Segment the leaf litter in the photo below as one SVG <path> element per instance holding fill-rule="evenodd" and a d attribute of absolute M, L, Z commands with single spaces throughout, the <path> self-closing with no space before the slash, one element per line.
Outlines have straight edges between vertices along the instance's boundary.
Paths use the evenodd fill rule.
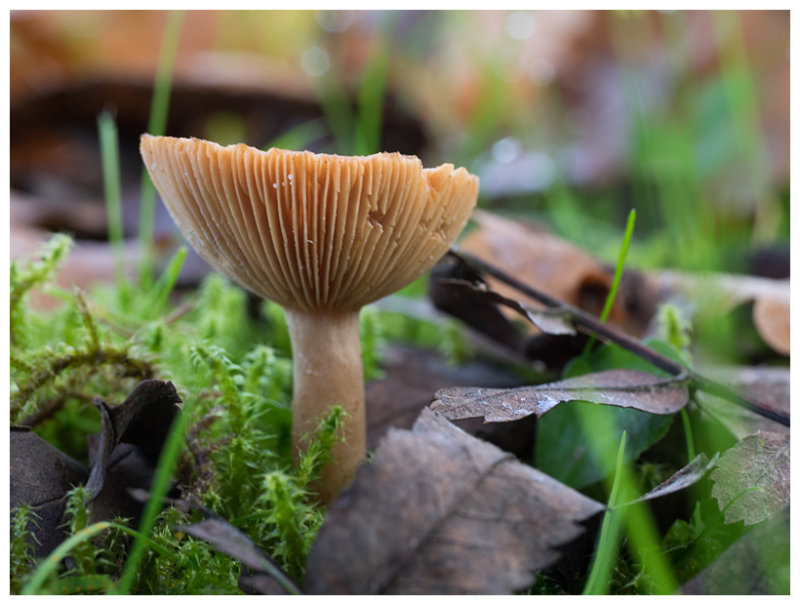
<path fill-rule="evenodd" d="M 535 571 L 548 567 L 559 558 L 558 547 L 576 538 L 583 530 L 581 523 L 604 509 L 603 505 L 558 482 L 490 444 L 466 434 L 435 412 L 425 409 L 411 430 L 391 429 L 376 450 L 373 462 L 359 469 L 353 485 L 332 504 L 307 561 L 306 591 L 317 594 L 506 594 L 532 585 Z"/>
<path fill-rule="evenodd" d="M 35 543 L 36 557 L 46 556 L 65 538 L 63 520 L 65 509 L 64 497 L 73 486 L 85 484 L 91 500 L 92 521 L 107 520 L 117 517 L 138 518 L 142 505 L 130 497 L 128 489 L 149 487 L 160 451 L 181 401 L 173 384 L 159 380 L 144 380 L 137 385 L 122 404 L 110 406 L 98 398 L 96 404 L 101 413 L 101 431 L 96 435 L 88 435 L 90 469 L 44 440 L 27 427 L 12 427 L 10 444 L 11 508 L 26 505 L 34 507 L 38 520 L 30 527 Z"/>
<path fill-rule="evenodd" d="M 636 370 L 609 370 L 546 384 L 509 389 L 491 389 L 475 387 L 454 387 L 437 391 L 431 408 L 451 420 L 483 416 L 486 422 L 509 422 L 534 414 L 540 417 L 560 403 L 571 401 L 586 401 L 626 408 L 633 408 L 654 414 L 664 415 L 676 413 L 688 403 L 689 396 L 686 382 L 682 377 L 664 378 Z"/>

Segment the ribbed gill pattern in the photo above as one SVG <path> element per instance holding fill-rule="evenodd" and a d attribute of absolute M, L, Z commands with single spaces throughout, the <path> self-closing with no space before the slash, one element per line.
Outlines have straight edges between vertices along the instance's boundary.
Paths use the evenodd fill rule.
<path fill-rule="evenodd" d="M 353 310 L 400 289 L 430 269 L 463 229 L 477 200 L 478 178 L 449 164 L 425 170 L 417 157 L 391 153 L 352 157 L 271 149 L 265 152 L 242 144 L 225 147 L 203 140 L 142 135 L 140 148 L 147 170 L 176 223 L 196 251 L 217 270 L 257 294 L 294 310 Z"/>

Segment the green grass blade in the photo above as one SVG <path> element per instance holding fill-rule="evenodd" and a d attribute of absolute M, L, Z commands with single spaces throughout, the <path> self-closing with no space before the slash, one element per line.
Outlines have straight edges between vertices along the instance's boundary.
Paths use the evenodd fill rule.
<path fill-rule="evenodd" d="M 126 280 L 124 271 L 123 254 L 124 237 L 123 228 L 121 198 L 121 185 L 118 134 L 114 119 L 109 112 L 104 111 L 97 118 L 100 143 L 102 168 L 104 183 L 109 239 L 112 249 L 114 273 L 117 287 L 121 288 Z"/>
<path fill-rule="evenodd" d="M 59 545 L 38 567 L 33 575 L 23 588 L 20 594 L 27 595 L 37 594 L 46 580 L 56 569 L 61 560 L 76 546 L 111 527 L 113 523 L 107 522 L 99 522 L 82 529 L 71 536 Z"/>
<path fill-rule="evenodd" d="M 166 128 L 173 71 L 184 14 L 180 11 L 174 11 L 169 14 L 162 43 L 155 81 L 148 128 L 148 133 L 152 135 L 164 135 Z M 147 171 L 143 169 L 141 188 L 139 240 L 143 258 L 140 268 L 140 281 L 143 287 L 148 287 L 152 284 L 153 262 L 153 241 L 156 191 Z"/>
<path fill-rule="evenodd" d="M 609 315 L 616 297 L 621 279 L 628 250 L 635 226 L 636 218 L 636 210 L 632 209 L 629 213 L 622 244 L 618 258 L 612 283 L 605 301 L 604 307 L 599 318 L 601 322 L 605 322 Z M 585 347 L 583 353 L 585 355 L 590 351 L 596 339 L 595 335 L 592 335 Z"/>
<path fill-rule="evenodd" d="M 316 95 L 335 140 L 336 150 L 343 154 L 352 154 L 354 145 L 353 139 L 354 117 L 350 102 L 347 93 L 336 76 L 330 76 L 315 84 Z"/>
<path fill-rule="evenodd" d="M 154 284 L 152 298 L 151 313 L 156 314 L 164 307 L 176 283 L 179 276 L 188 252 L 187 247 L 181 246 L 172 257 L 158 281 Z"/>
<path fill-rule="evenodd" d="M 373 38 L 373 45 L 377 44 L 378 48 L 371 51 L 369 63 L 365 67 L 358 93 L 358 113 L 356 118 L 354 151 L 355 155 L 367 155 L 380 151 L 381 128 L 383 116 L 383 109 L 388 77 L 389 56 L 392 43 L 392 37 L 394 18 L 388 17 Z"/>
<path fill-rule="evenodd" d="M 604 516 L 597 547 L 589 576 L 583 592 L 584 595 L 608 594 L 609 581 L 614 561 L 618 551 L 619 543 L 620 519 L 619 514 L 613 509 L 617 502 L 623 469 L 626 434 L 623 430 L 618 451 L 615 475 L 608 501 L 608 508 Z"/>
<path fill-rule="evenodd" d="M 294 127 L 280 135 L 271 141 L 265 146 L 265 150 L 273 147 L 290 150 L 301 151 L 305 149 L 315 140 L 320 138 L 326 134 L 327 130 L 322 119 L 313 119 Z"/>
<path fill-rule="evenodd" d="M 190 413 L 187 405 L 175 418 L 161 453 L 151 488 L 151 493 L 143 512 L 139 528 L 139 534 L 131 549 L 121 578 L 114 593 L 121 594 L 128 594 L 138 571 L 147 546 L 149 542 L 148 538 L 155 524 L 157 517 L 163 507 L 163 500 L 168 490 L 172 473 L 183 446 L 185 429 Z"/>

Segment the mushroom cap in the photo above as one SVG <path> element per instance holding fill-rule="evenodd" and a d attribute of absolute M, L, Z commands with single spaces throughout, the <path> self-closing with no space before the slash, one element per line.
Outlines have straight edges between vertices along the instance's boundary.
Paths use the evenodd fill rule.
<path fill-rule="evenodd" d="M 340 311 L 356 309 L 400 289 L 430 269 L 445 252 L 464 227 L 477 200 L 479 180 L 464 169 L 448 164 L 425 170 L 417 157 L 388 152 L 356 157 L 281 150 L 274 147 L 265 152 L 243 144 L 224 147 L 206 140 L 142 135 L 140 148 L 147 170 L 175 222 L 197 252 L 217 270 L 258 295 L 291 309 Z"/>

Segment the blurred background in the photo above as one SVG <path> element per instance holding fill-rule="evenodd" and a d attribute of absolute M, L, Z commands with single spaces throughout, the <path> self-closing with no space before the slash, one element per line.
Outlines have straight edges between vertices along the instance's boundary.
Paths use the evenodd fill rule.
<path fill-rule="evenodd" d="M 481 177 L 480 208 L 534 222 L 607 262 L 615 262 L 629 209 L 638 213 L 629 266 L 719 271 L 789 277 L 789 13 L 777 11 L 718 12 L 470 11 L 280 11 L 276 12 L 18 11 L 10 13 L 11 105 L 10 155 L 12 258 L 28 255 L 51 231 L 67 231 L 77 238 L 76 252 L 91 250 L 69 279 L 82 286 L 94 279 L 111 279 L 111 259 L 101 253 L 108 237 L 97 119 L 108 111 L 118 127 L 126 260 L 137 262 L 142 169 L 138 151 L 138 136 L 150 129 L 154 84 L 160 77 L 169 92 L 165 135 L 203 137 L 225 144 L 234 142 L 349 154 L 395 151 L 419 155 L 427 166 L 446 161 L 465 166 Z M 162 206 L 156 203 L 154 231 L 156 267 L 169 257 L 180 240 Z M 191 256 L 181 279 L 195 283 L 207 269 L 200 259 Z"/>

